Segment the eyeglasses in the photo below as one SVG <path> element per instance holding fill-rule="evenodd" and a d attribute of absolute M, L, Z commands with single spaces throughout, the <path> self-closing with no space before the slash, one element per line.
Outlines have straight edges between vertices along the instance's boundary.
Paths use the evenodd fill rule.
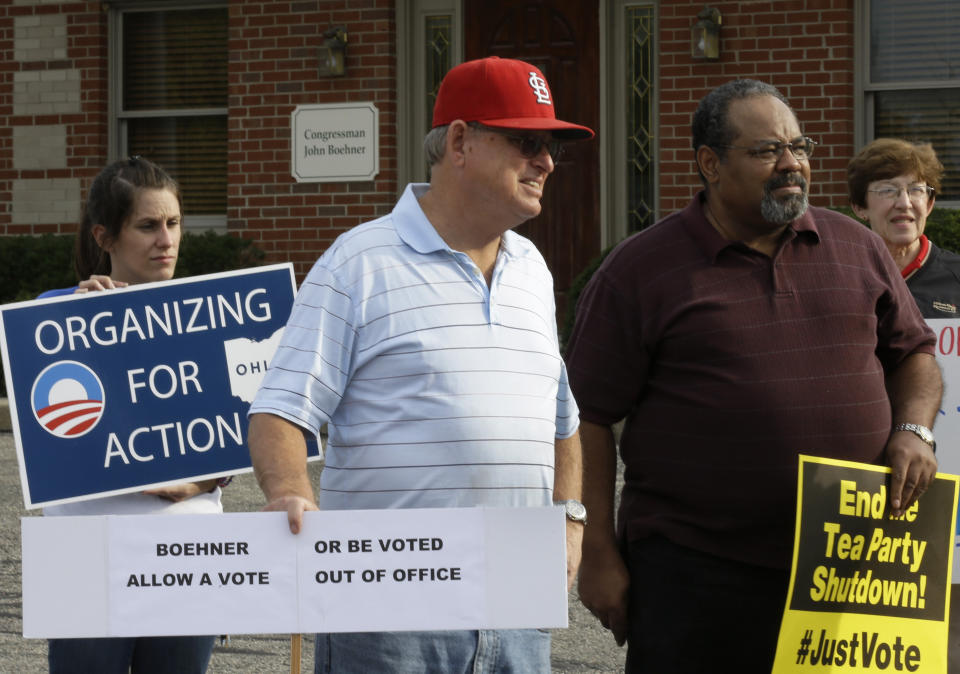
<path fill-rule="evenodd" d="M 748 155 L 763 162 L 772 164 L 778 162 L 786 149 L 789 149 L 793 157 L 799 161 L 805 161 L 811 156 L 817 143 L 811 138 L 805 136 L 789 142 L 766 143 L 756 146 L 722 145 L 717 147 L 741 149 L 745 150 Z"/>
<path fill-rule="evenodd" d="M 546 139 L 535 133 L 522 133 L 483 125 L 479 123 L 474 122 L 469 124 L 472 128 L 502 135 L 515 145 L 524 157 L 530 159 L 539 156 L 545 147 L 555 165 L 564 152 L 563 142 L 554 138 Z"/>
<path fill-rule="evenodd" d="M 890 185 L 872 189 L 867 189 L 867 191 L 875 194 L 881 199 L 888 201 L 893 201 L 897 200 L 902 192 L 906 192 L 909 200 L 917 203 L 921 203 L 932 197 L 935 191 L 933 187 L 925 185 L 913 185 L 905 187 Z"/>

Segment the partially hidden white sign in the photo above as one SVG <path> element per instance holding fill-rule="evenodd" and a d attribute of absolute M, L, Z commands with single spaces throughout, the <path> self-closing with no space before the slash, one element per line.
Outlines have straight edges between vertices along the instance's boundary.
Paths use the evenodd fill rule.
<path fill-rule="evenodd" d="M 939 412 L 933 429 L 937 440 L 938 471 L 955 474 L 960 473 L 960 319 L 927 319 L 928 324 L 937 336 L 936 357 L 942 373 L 944 384 L 944 391 Z M 960 554 L 953 554 L 952 583 L 960 583 Z M 960 515 L 957 516 L 955 545 L 960 547 Z"/>
<path fill-rule="evenodd" d="M 560 507 L 491 509 L 483 508 L 306 512 L 302 533 L 290 535 L 285 513 L 71 517 L 23 517 L 23 636 L 30 638 L 108 637 L 218 634 L 536 628 L 566 627 L 565 518 Z"/>

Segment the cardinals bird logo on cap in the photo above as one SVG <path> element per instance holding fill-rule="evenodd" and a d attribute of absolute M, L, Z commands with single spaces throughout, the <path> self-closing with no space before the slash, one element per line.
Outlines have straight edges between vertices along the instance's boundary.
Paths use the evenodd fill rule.
<path fill-rule="evenodd" d="M 75 361 L 59 361 L 48 366 L 36 377 L 31 394 L 32 409 L 37 422 L 49 433 L 59 438 L 74 438 L 82 436 L 95 427 L 103 415 L 105 398 L 103 386 L 97 375 L 87 366 Z"/>

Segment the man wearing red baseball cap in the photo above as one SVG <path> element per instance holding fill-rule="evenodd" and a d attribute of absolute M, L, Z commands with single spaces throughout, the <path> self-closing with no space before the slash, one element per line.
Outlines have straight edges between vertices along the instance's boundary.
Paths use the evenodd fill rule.
<path fill-rule="evenodd" d="M 590 128 L 556 119 L 552 96 L 546 80 L 540 70 L 525 61 L 492 57 L 470 61 L 451 69 L 442 82 L 437 96 L 433 117 L 433 128 L 444 126 L 459 119 L 468 122 L 480 122 L 490 127 L 512 129 L 551 131 L 556 138 L 564 140 L 588 139 L 595 135 Z"/>
<path fill-rule="evenodd" d="M 303 284 L 276 355 L 250 411 L 249 445 L 255 470 L 271 510 L 287 510 L 291 531 L 298 533 L 306 510 L 447 507 L 527 507 L 562 504 L 567 515 L 568 585 L 576 576 L 586 512 L 579 500 L 581 465 L 577 412 L 558 347 L 552 277 L 534 244 L 510 230 L 541 212 L 540 201 L 564 142 L 593 137 L 592 129 L 555 118 L 553 94 L 541 70 L 523 61 L 490 57 L 453 67 L 440 86 L 425 150 L 431 169 L 430 184 L 410 184 L 390 214 L 342 234 L 318 261 Z M 529 629 L 316 635 L 315 672 L 550 671 L 548 632 Z M 304 433 L 318 434 L 328 425 L 325 466 L 316 496 L 306 472 Z"/>

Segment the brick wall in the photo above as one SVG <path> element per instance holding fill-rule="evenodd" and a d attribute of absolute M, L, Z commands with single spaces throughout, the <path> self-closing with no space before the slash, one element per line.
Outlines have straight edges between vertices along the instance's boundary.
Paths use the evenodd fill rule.
<path fill-rule="evenodd" d="M 228 230 L 253 240 L 268 252 L 271 261 L 294 261 L 299 279 L 341 231 L 389 211 L 396 198 L 396 121 L 394 0 L 290 0 L 273 2 L 230 2 L 229 60 Z M 107 162 L 107 15 L 99 3 L 16 0 L 0 4 L 0 235 L 75 232 L 83 197 L 92 179 Z M 298 104 L 373 102 L 380 112 L 380 172 L 373 181 L 348 183 L 297 183 L 290 174 L 290 114 Z M 349 36 L 345 78 L 320 78 L 318 48 L 326 27 L 345 25 Z"/>
<path fill-rule="evenodd" d="M 263 2 L 230 2 L 228 196 L 227 226 L 231 232 L 249 238 L 268 251 L 270 261 L 294 261 L 299 280 L 339 232 L 390 210 L 397 193 L 396 120 L 395 0 L 270 0 Z M 745 0 L 712 3 L 722 12 L 722 57 L 717 63 L 691 60 L 690 30 L 703 0 L 661 0 L 659 7 L 659 126 L 661 214 L 682 208 L 699 187 L 689 146 L 689 122 L 697 101 L 711 88 L 738 75 L 762 78 L 781 88 L 798 113 L 803 130 L 821 142 L 814 160 L 813 203 L 820 205 L 845 204 L 845 166 L 853 151 L 853 0 Z M 107 15 L 100 3 L 10 0 L 0 4 L 0 235 L 74 231 L 85 189 L 107 159 Z M 296 105 L 370 101 L 378 107 L 380 118 L 380 172 L 373 181 L 341 183 L 297 183 L 291 176 L 290 118 Z M 349 32 L 345 78 L 320 78 L 318 52 L 324 29 L 342 25 Z"/>
<path fill-rule="evenodd" d="M 394 0 L 331 0 L 322 2 L 294 1 L 230 3 L 230 74 L 228 173 L 228 229 L 255 240 L 275 262 L 293 260 L 299 280 L 315 261 L 341 231 L 390 211 L 396 199 L 396 92 Z M 365 182 L 297 183 L 291 176 L 290 121 L 296 105 L 371 101 L 378 107 L 380 130 L 380 170 L 374 180 Z M 322 43 L 322 31 L 334 26 L 345 26 L 348 36 L 345 77 L 319 78 L 318 46 Z"/>
<path fill-rule="evenodd" d="M 701 185 L 696 173 L 690 141 L 690 122 L 698 101 L 713 87 L 740 76 L 764 80 L 780 89 L 797 113 L 802 131 L 819 142 L 812 164 L 811 202 L 817 206 L 838 206 L 847 204 L 845 168 L 854 151 L 854 109 L 853 40 L 854 0 L 766 0 L 708 3 L 722 12 L 720 61 L 694 61 L 690 55 L 691 27 L 705 4 L 702 0 L 672 0 L 660 3 L 659 107 L 661 212 L 665 214 L 682 208 Z"/>
<path fill-rule="evenodd" d="M 99 3 L 83 2 L 63 3 L 46 0 L 13 0 L 0 4 L 0 235 L 74 232 L 80 213 L 81 191 L 106 162 L 106 14 L 101 13 Z"/>

